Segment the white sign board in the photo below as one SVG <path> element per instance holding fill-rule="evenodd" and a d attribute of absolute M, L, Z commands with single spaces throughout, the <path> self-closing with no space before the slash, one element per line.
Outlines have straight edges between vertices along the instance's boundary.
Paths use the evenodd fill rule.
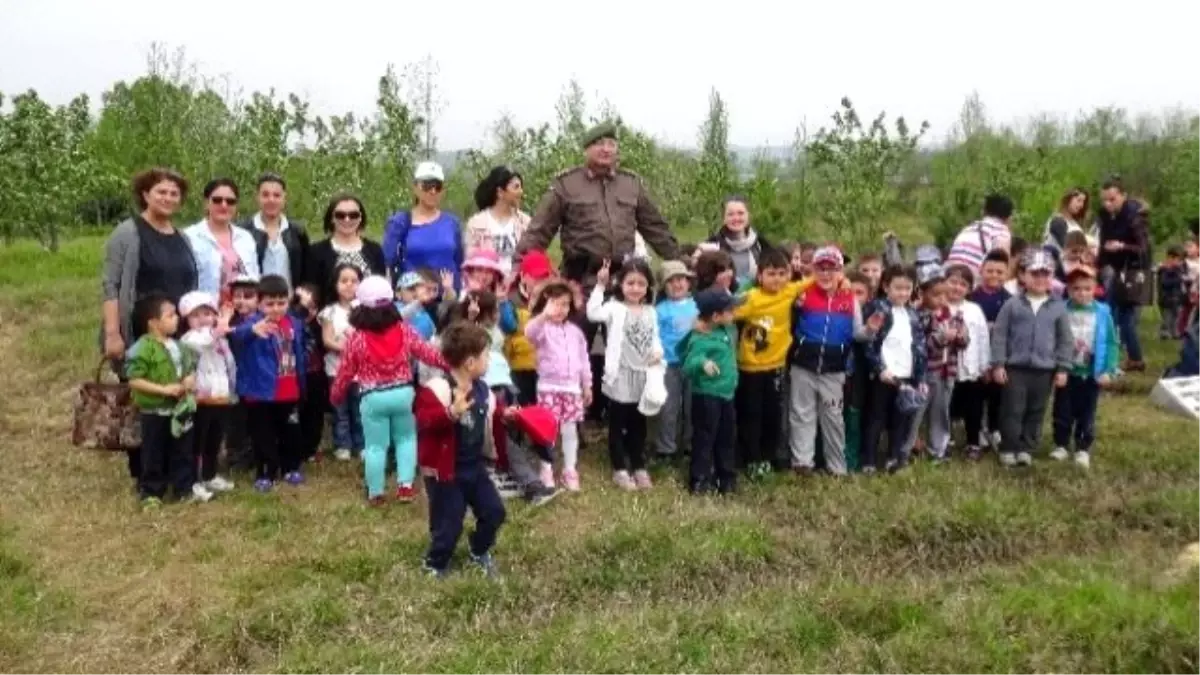
<path fill-rule="evenodd" d="M 1160 407 L 1180 415 L 1200 419 L 1200 376 L 1166 379 L 1160 379 L 1150 393 L 1150 400 Z"/>

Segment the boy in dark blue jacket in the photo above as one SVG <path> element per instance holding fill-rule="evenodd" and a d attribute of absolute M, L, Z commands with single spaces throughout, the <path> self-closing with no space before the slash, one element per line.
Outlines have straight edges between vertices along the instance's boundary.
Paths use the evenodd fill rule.
<path fill-rule="evenodd" d="M 1157 297 L 1161 318 L 1159 333 L 1160 339 L 1176 339 L 1178 335 L 1177 326 L 1180 309 L 1186 304 L 1185 280 L 1187 271 L 1183 261 L 1183 248 L 1176 245 L 1167 250 L 1165 261 L 1157 267 Z"/>
<path fill-rule="evenodd" d="M 278 275 L 267 275 L 259 283 L 259 311 L 236 328 L 230 336 L 237 363 L 237 393 L 247 410 L 247 423 L 257 470 L 256 491 L 269 492 L 280 475 L 290 484 L 299 485 L 304 479 L 298 468 L 302 459 L 302 442 L 299 424 L 299 404 L 302 399 L 307 362 L 304 325 L 289 312 L 290 289 L 286 280 Z"/>

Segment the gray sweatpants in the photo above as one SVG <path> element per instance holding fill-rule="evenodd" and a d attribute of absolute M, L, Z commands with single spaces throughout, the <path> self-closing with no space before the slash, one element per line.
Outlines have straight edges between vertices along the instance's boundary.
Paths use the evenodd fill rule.
<path fill-rule="evenodd" d="M 791 460 L 794 467 L 814 467 L 815 444 L 818 420 L 823 442 L 823 450 L 828 470 L 835 475 L 845 475 L 847 471 L 845 456 L 845 435 L 843 413 L 844 373 L 819 373 L 793 366 L 790 370 L 789 416 Z"/>
<path fill-rule="evenodd" d="M 671 365 L 666 369 L 665 380 L 667 392 L 667 399 L 660 412 L 658 434 L 656 445 L 657 453 L 663 455 L 675 455 L 681 445 L 690 447 L 691 432 L 690 417 L 690 389 L 679 365 Z M 679 441 L 681 433 L 680 427 L 682 423 L 682 445 Z"/>
<path fill-rule="evenodd" d="M 1008 382 L 1003 391 L 1001 407 L 1001 453 L 1035 452 L 1040 443 L 1044 419 L 1053 391 L 1054 371 L 1011 367 L 1007 369 Z"/>
<path fill-rule="evenodd" d="M 950 403 L 952 398 L 955 382 L 941 377 L 936 377 L 927 381 L 928 391 L 928 401 L 927 408 L 929 419 L 929 451 L 931 456 L 935 458 L 945 458 L 951 437 L 951 424 Z"/>

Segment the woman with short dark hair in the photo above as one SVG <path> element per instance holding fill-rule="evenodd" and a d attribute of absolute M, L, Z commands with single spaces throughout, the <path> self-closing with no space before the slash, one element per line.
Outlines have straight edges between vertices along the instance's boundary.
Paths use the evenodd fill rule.
<path fill-rule="evenodd" d="M 259 209 L 256 214 L 238 224 L 254 236 L 259 266 L 263 275 L 273 274 L 286 278 L 290 287 L 295 288 L 306 279 L 304 268 L 310 242 L 303 223 L 298 220 L 290 219 L 284 214 L 287 194 L 287 184 L 283 177 L 274 173 L 265 173 L 258 178 L 256 197 Z"/>
<path fill-rule="evenodd" d="M 363 236 L 367 223 L 367 212 L 360 198 L 351 194 L 339 194 L 332 198 L 324 212 L 323 225 L 327 237 L 309 247 L 305 268 L 306 282 L 313 284 L 320 290 L 323 303 L 336 296 L 336 280 L 332 273 L 339 265 L 348 264 L 355 266 L 362 272 L 363 277 L 386 274 L 383 250 L 377 242 Z"/>

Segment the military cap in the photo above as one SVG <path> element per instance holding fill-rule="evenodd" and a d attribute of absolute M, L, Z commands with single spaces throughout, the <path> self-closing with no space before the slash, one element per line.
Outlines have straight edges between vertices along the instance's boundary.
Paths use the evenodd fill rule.
<path fill-rule="evenodd" d="M 608 138 L 615 140 L 617 139 L 617 129 L 614 124 L 605 122 L 597 125 L 586 131 L 582 138 L 583 147 L 586 148 L 603 139 Z"/>

